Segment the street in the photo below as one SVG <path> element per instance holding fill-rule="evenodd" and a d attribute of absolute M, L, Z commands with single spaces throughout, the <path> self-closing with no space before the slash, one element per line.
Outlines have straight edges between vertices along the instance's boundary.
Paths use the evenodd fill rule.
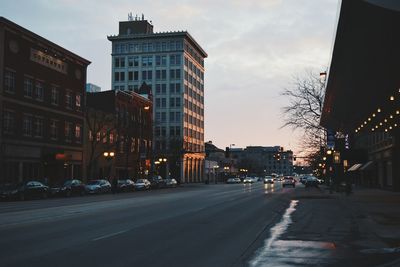
<path fill-rule="evenodd" d="M 252 184 L 185 185 L 180 188 L 112 195 L 108 195 L 0 203 L 0 256 L 2 266 L 374 266 L 396 258 L 396 253 L 382 256 L 372 253 L 363 254 L 354 243 L 360 239 L 374 241 L 374 237 L 365 237 L 362 227 L 353 218 L 350 210 L 334 199 L 320 193 L 321 189 L 298 186 L 294 189 L 281 187 L 280 181 L 271 186 L 260 182 Z"/>

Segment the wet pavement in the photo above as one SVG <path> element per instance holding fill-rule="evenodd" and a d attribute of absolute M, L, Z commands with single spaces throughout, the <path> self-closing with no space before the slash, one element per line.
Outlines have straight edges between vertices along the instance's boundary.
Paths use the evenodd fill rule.
<path fill-rule="evenodd" d="M 384 206 L 388 205 L 388 199 L 390 199 L 391 207 L 386 209 L 374 202 L 375 207 L 380 206 L 381 213 L 390 213 L 392 217 L 396 217 L 400 209 L 396 196 L 379 191 L 375 192 L 380 198 L 371 194 L 361 194 L 356 198 L 357 191 L 353 196 L 348 197 L 338 194 L 331 194 L 323 188 L 304 188 L 300 184 L 292 194 L 292 201 L 286 210 L 280 222 L 271 228 L 269 232 L 265 234 L 264 240 L 260 242 L 254 254 L 250 256 L 247 265 L 252 267 L 259 266 L 369 266 L 400 266 L 400 248 L 396 246 L 396 242 L 387 242 L 382 233 L 387 234 L 394 227 L 400 230 L 400 225 L 396 220 L 392 220 L 389 226 L 371 222 L 371 208 L 365 200 L 380 200 Z"/>

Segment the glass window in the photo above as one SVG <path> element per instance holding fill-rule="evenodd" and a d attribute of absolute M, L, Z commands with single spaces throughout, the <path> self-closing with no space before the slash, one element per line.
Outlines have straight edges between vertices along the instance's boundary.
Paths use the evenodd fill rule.
<path fill-rule="evenodd" d="M 68 108 L 72 108 L 72 93 L 70 92 L 66 92 L 66 99 L 65 97 L 66 103 L 66 107 Z"/>
<path fill-rule="evenodd" d="M 3 125 L 4 133 L 12 134 L 14 132 L 15 122 L 15 116 L 14 112 L 6 111 L 4 111 L 3 116 Z"/>
<path fill-rule="evenodd" d="M 175 112 L 170 112 L 169 119 L 172 123 L 173 122 L 175 121 Z"/>
<path fill-rule="evenodd" d="M 133 75 L 134 74 L 133 80 L 134 78 L 134 81 L 138 81 L 139 79 L 139 71 L 134 71 Z"/>
<path fill-rule="evenodd" d="M 81 95 L 80 94 L 76 94 L 75 101 L 76 99 L 75 104 L 78 109 L 80 109 L 81 105 Z"/>
<path fill-rule="evenodd" d="M 170 107 L 175 107 L 175 98 L 170 98 Z"/>
<path fill-rule="evenodd" d="M 175 99 L 175 103 L 176 107 L 180 107 L 181 106 L 180 97 L 176 97 Z"/>
<path fill-rule="evenodd" d="M 56 105 L 60 104 L 59 103 L 59 92 L 58 88 L 54 87 L 52 87 L 51 92 L 51 104 Z"/>
<path fill-rule="evenodd" d="M 162 98 L 161 100 L 161 104 L 162 108 L 165 108 L 166 106 L 166 98 Z"/>
<path fill-rule="evenodd" d="M 57 121 L 55 120 L 51 120 L 50 123 L 50 138 L 53 139 L 57 139 L 58 137 L 58 132 Z"/>
<path fill-rule="evenodd" d="M 32 116 L 30 115 L 24 115 L 23 118 L 23 128 L 22 126 L 23 134 L 26 136 L 31 136 L 32 134 Z"/>
<path fill-rule="evenodd" d="M 134 67 L 138 67 L 139 65 L 139 58 L 140 57 L 137 56 L 133 57 L 133 65 Z"/>
<path fill-rule="evenodd" d="M 43 135 L 43 118 L 35 118 L 34 129 L 34 133 L 35 137 L 42 137 Z"/>
<path fill-rule="evenodd" d="M 79 142 L 80 144 L 81 140 L 81 127 L 80 125 L 76 125 L 75 128 L 75 136 L 76 142 Z"/>
<path fill-rule="evenodd" d="M 161 112 L 161 120 L 162 122 L 166 122 L 166 112 Z"/>
<path fill-rule="evenodd" d="M 125 81 L 125 72 L 120 72 L 120 81 Z"/>
<path fill-rule="evenodd" d="M 35 90 L 35 98 L 40 101 L 43 101 L 44 96 L 44 92 L 43 83 L 37 81 L 36 83 Z"/>
<path fill-rule="evenodd" d="M 5 70 L 4 77 L 4 88 L 6 92 L 13 93 L 15 92 L 15 72 L 7 70 Z"/>
<path fill-rule="evenodd" d="M 24 96 L 26 97 L 30 97 L 31 99 L 33 92 L 33 80 L 31 78 L 25 77 L 24 80 Z"/>
<path fill-rule="evenodd" d="M 70 142 L 72 137 L 72 123 L 69 122 L 65 122 L 65 127 L 64 131 L 65 139 L 66 142 Z"/>

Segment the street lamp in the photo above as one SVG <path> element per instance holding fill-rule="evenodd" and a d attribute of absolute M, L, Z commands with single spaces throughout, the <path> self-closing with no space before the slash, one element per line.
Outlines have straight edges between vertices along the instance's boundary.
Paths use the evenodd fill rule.
<path fill-rule="evenodd" d="M 108 178 L 109 179 L 110 179 L 111 173 L 111 167 L 112 163 L 111 160 L 114 158 L 115 154 L 113 151 L 105 151 L 103 154 L 103 155 L 108 162 L 111 162 L 109 165 Z"/>
<path fill-rule="evenodd" d="M 168 169 L 167 158 L 162 157 L 158 159 L 159 164 L 161 165 L 163 162 L 165 166 L 165 175 L 164 179 L 168 178 Z M 156 161 L 155 164 L 157 164 Z"/>

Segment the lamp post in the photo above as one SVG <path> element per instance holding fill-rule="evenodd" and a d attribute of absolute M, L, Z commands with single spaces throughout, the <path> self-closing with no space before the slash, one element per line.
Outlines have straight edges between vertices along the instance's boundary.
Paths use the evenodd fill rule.
<path fill-rule="evenodd" d="M 167 158 L 162 157 L 158 159 L 158 161 L 160 164 L 163 163 L 165 167 L 165 175 L 164 179 L 167 179 L 168 177 L 168 170 L 169 172 L 168 167 L 167 160 L 168 162 Z"/>
<path fill-rule="evenodd" d="M 111 163 L 109 163 L 108 179 L 110 180 L 111 176 L 111 169 L 112 163 L 111 160 L 114 158 L 115 154 L 113 151 L 105 151 L 103 154 L 103 155 L 108 162 L 111 162 Z"/>

